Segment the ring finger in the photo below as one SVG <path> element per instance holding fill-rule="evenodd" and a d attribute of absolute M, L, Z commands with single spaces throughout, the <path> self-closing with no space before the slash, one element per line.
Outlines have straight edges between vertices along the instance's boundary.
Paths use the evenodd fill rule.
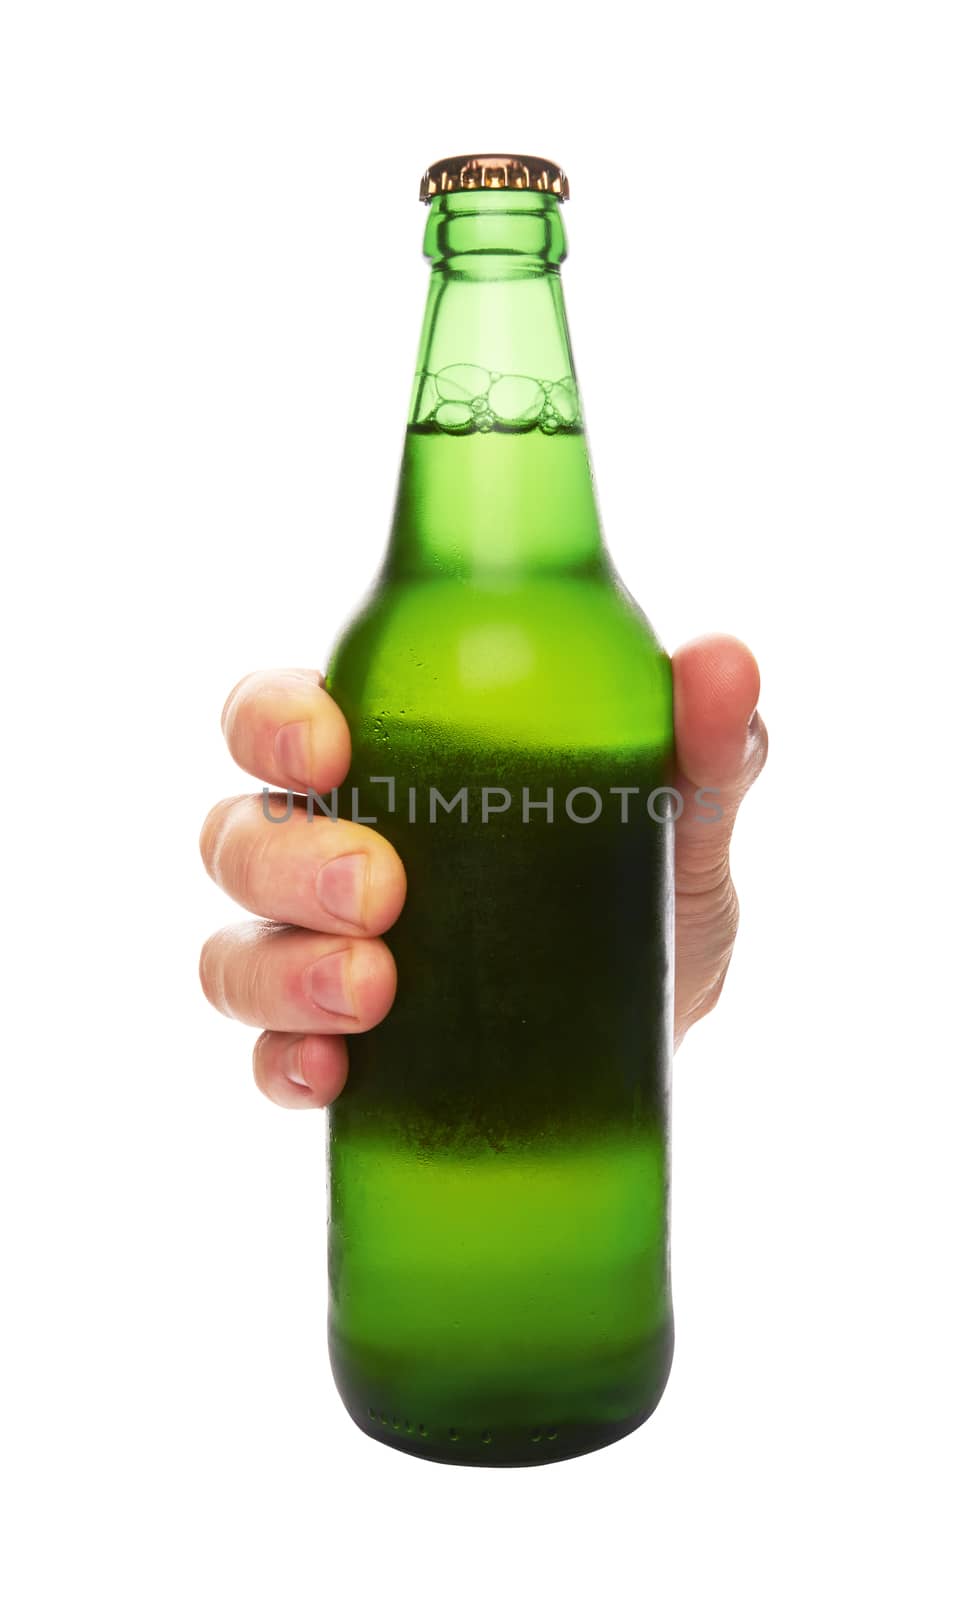
<path fill-rule="evenodd" d="M 382 940 L 327 935 L 273 923 L 246 923 L 222 929 L 205 942 L 201 956 L 200 976 L 205 995 L 218 1010 L 242 1022 L 276 1031 L 316 1034 L 351 1034 L 371 1028 L 385 1016 L 393 1001 L 396 985 L 396 971 L 393 958 Z"/>

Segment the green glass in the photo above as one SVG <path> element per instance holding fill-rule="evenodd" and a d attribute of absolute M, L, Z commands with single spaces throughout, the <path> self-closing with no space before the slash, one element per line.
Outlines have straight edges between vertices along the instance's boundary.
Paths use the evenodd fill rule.
<path fill-rule="evenodd" d="M 545 193 L 473 189 L 433 199 L 424 242 L 433 267 L 389 549 L 375 588 L 338 643 L 325 681 L 350 722 L 354 759 L 341 799 L 345 814 L 374 819 L 402 855 L 409 880 L 406 908 L 388 937 L 398 965 L 398 996 L 386 1021 L 350 1042 L 349 1082 L 330 1112 L 330 1356 L 339 1392 L 356 1423 L 374 1438 L 429 1459 L 485 1466 L 551 1462 L 611 1443 L 647 1418 L 665 1386 L 673 1348 L 668 1247 L 668 1095 L 672 1024 L 671 825 L 666 816 L 672 744 L 670 663 L 604 550 L 567 331 L 559 266 L 566 253 L 561 201 Z"/>

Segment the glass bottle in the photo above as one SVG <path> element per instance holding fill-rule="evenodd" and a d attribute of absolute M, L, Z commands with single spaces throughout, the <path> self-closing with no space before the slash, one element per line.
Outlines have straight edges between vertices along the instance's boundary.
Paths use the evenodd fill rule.
<path fill-rule="evenodd" d="M 651 1413 L 665 1385 L 673 1348 L 668 1245 L 668 1099 L 672 1026 L 671 831 L 666 794 L 673 743 L 669 660 L 612 566 L 602 537 L 563 302 L 565 176 L 552 164 L 525 157 L 461 157 L 432 167 L 422 185 L 431 276 L 389 547 L 375 588 L 336 646 L 325 683 L 350 723 L 354 761 L 342 799 L 346 814 L 374 818 L 406 863 L 408 903 L 388 938 L 398 965 L 398 996 L 385 1022 L 350 1041 L 350 1078 L 330 1113 L 330 1354 L 338 1389 L 355 1422 L 375 1439 L 436 1460 L 492 1466 L 543 1463 L 599 1447 L 627 1434 Z"/>

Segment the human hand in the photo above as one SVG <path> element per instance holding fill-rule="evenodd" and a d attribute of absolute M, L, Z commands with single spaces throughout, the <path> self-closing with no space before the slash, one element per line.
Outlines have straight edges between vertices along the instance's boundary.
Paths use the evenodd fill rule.
<path fill-rule="evenodd" d="M 396 974 L 392 956 L 380 936 L 398 919 L 407 888 L 403 866 L 392 846 L 372 827 L 343 820 L 310 828 L 300 806 L 287 821 L 269 827 L 259 794 L 222 801 L 208 815 L 201 834 L 201 852 L 209 874 L 235 901 L 264 920 L 225 927 L 206 941 L 200 959 L 201 984 L 209 1001 L 230 1017 L 264 1029 L 254 1048 L 254 1079 L 268 1097 L 286 1107 L 323 1107 L 343 1088 L 347 1069 L 345 1036 L 369 1030 L 385 1016 L 395 998 Z M 725 636 L 710 636 L 682 647 L 673 658 L 677 786 L 685 804 L 675 832 L 676 944 L 675 1043 L 716 1004 L 728 969 L 737 930 L 738 904 L 729 869 L 730 839 L 739 804 L 765 764 L 767 732 L 755 709 L 759 693 L 759 669 L 745 645 Z M 313 669 L 250 674 L 233 690 L 221 720 L 232 756 L 243 769 L 273 788 L 326 793 L 343 781 L 351 758 L 347 723 Z M 721 808 L 719 819 L 705 824 L 697 814 L 693 796 L 703 787 Z"/>

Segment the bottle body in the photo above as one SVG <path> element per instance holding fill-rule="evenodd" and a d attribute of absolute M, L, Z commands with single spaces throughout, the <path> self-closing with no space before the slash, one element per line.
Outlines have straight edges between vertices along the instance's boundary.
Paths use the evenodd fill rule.
<path fill-rule="evenodd" d="M 668 659 L 587 529 L 597 516 L 572 379 L 553 370 L 538 389 L 556 400 L 528 396 L 532 375 L 467 362 L 425 400 L 422 359 L 417 404 L 429 413 L 408 430 L 391 553 L 375 592 L 337 646 L 326 683 L 350 722 L 354 763 L 342 796 L 345 814 L 374 819 L 402 855 L 409 880 L 406 908 L 387 938 L 398 964 L 398 994 L 390 1015 L 373 1032 L 350 1039 L 350 1078 L 330 1113 L 330 1356 L 341 1397 L 359 1426 L 379 1440 L 433 1459 L 484 1466 L 555 1461 L 613 1441 L 644 1421 L 663 1391 L 673 1347 L 668 1254 L 668 1101 L 671 1028 L 671 832 L 660 790 L 670 782 L 671 686 Z"/>

